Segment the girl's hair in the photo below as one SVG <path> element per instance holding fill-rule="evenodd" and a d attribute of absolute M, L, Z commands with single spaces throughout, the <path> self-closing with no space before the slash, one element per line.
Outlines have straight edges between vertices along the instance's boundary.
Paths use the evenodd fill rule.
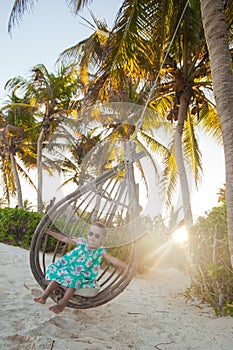
<path fill-rule="evenodd" d="M 104 224 L 100 222 L 95 222 L 91 224 L 93 225 L 91 226 L 95 226 L 101 228 L 104 236 L 106 235 L 107 231 L 105 224 Z"/>

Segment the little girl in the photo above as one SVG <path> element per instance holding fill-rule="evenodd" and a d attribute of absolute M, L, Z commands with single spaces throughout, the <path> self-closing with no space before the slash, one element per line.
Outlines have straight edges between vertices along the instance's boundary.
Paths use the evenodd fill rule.
<path fill-rule="evenodd" d="M 75 289 L 86 288 L 84 287 L 94 288 L 102 257 L 106 259 L 116 266 L 123 268 L 127 267 L 126 263 L 108 254 L 105 248 L 101 246 L 104 240 L 106 232 L 106 229 L 102 223 L 96 223 L 91 226 L 87 236 L 87 240 L 84 238 L 72 238 L 56 232 L 47 230 L 47 233 L 57 239 L 65 243 L 75 245 L 75 248 L 71 251 L 67 253 L 57 261 L 49 265 L 46 271 L 45 279 L 50 281 L 50 282 L 44 292 L 40 297 L 34 298 L 34 301 L 45 305 L 47 299 L 51 294 L 51 293 L 57 289 L 59 285 L 65 286 L 66 290 L 62 299 L 55 305 L 48 309 L 57 314 L 63 311 L 69 300 L 74 295 Z"/>

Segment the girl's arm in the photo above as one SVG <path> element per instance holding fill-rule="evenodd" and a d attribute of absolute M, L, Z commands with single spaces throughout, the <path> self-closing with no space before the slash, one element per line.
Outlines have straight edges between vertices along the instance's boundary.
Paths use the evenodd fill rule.
<path fill-rule="evenodd" d="M 117 258 L 114 257 L 107 253 L 103 253 L 102 255 L 105 259 L 109 261 L 114 265 L 125 269 L 126 267 L 127 269 L 127 265 L 126 263 L 122 261 Z"/>
<path fill-rule="evenodd" d="M 60 233 L 46 229 L 46 231 L 45 232 L 51 236 L 57 239 L 62 242 L 74 245 L 76 245 L 76 241 L 70 237 L 64 235 Z"/>

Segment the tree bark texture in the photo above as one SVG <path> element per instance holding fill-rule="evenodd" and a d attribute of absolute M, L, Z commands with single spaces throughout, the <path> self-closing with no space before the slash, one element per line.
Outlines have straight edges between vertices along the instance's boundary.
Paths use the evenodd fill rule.
<path fill-rule="evenodd" d="M 210 59 L 214 94 L 217 109 L 221 124 L 224 148 L 226 173 L 226 195 L 227 221 L 230 253 L 232 266 L 233 266 L 233 157 L 233 78 L 230 52 L 229 49 L 228 37 L 226 21 L 223 4 L 223 0 L 201 0 L 201 5 L 203 24 L 210 57 Z"/>
<path fill-rule="evenodd" d="M 179 175 L 180 184 L 182 196 L 184 215 L 184 221 L 187 228 L 193 226 L 193 220 L 191 208 L 190 194 L 188 181 L 185 166 L 183 154 L 182 141 L 182 136 L 183 132 L 184 122 L 187 117 L 188 103 L 187 99 L 184 93 L 180 96 L 180 104 L 175 136 L 175 150 L 176 162 Z"/>

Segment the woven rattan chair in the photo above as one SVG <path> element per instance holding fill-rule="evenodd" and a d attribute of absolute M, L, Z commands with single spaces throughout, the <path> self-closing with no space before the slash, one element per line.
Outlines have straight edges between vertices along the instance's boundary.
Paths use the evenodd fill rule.
<path fill-rule="evenodd" d="M 114 255 L 127 262 L 129 268 L 122 270 L 115 267 L 103 260 L 100 273 L 97 281 L 99 286 L 98 290 L 83 291 L 77 290 L 74 296 L 66 306 L 79 309 L 92 308 L 101 305 L 113 299 L 126 288 L 134 276 L 136 267 L 136 242 L 138 238 L 134 234 L 139 225 L 138 216 L 140 209 L 138 197 L 138 189 L 135 180 L 134 170 L 144 155 L 143 151 L 132 156 L 128 157 L 111 169 L 105 171 L 94 179 L 85 183 L 76 190 L 59 201 L 48 210 L 37 227 L 32 240 L 30 251 L 30 263 L 32 272 L 39 285 L 45 290 L 47 283 L 44 278 L 47 265 L 59 258 L 71 248 L 63 243 L 56 241 L 46 233 L 46 229 L 52 229 L 72 237 L 85 236 L 91 223 L 98 221 L 104 222 L 108 230 L 106 240 L 104 244 L 106 248 L 110 250 L 111 255 Z M 50 296 L 56 303 L 61 299 L 64 293 L 62 285 Z"/>

